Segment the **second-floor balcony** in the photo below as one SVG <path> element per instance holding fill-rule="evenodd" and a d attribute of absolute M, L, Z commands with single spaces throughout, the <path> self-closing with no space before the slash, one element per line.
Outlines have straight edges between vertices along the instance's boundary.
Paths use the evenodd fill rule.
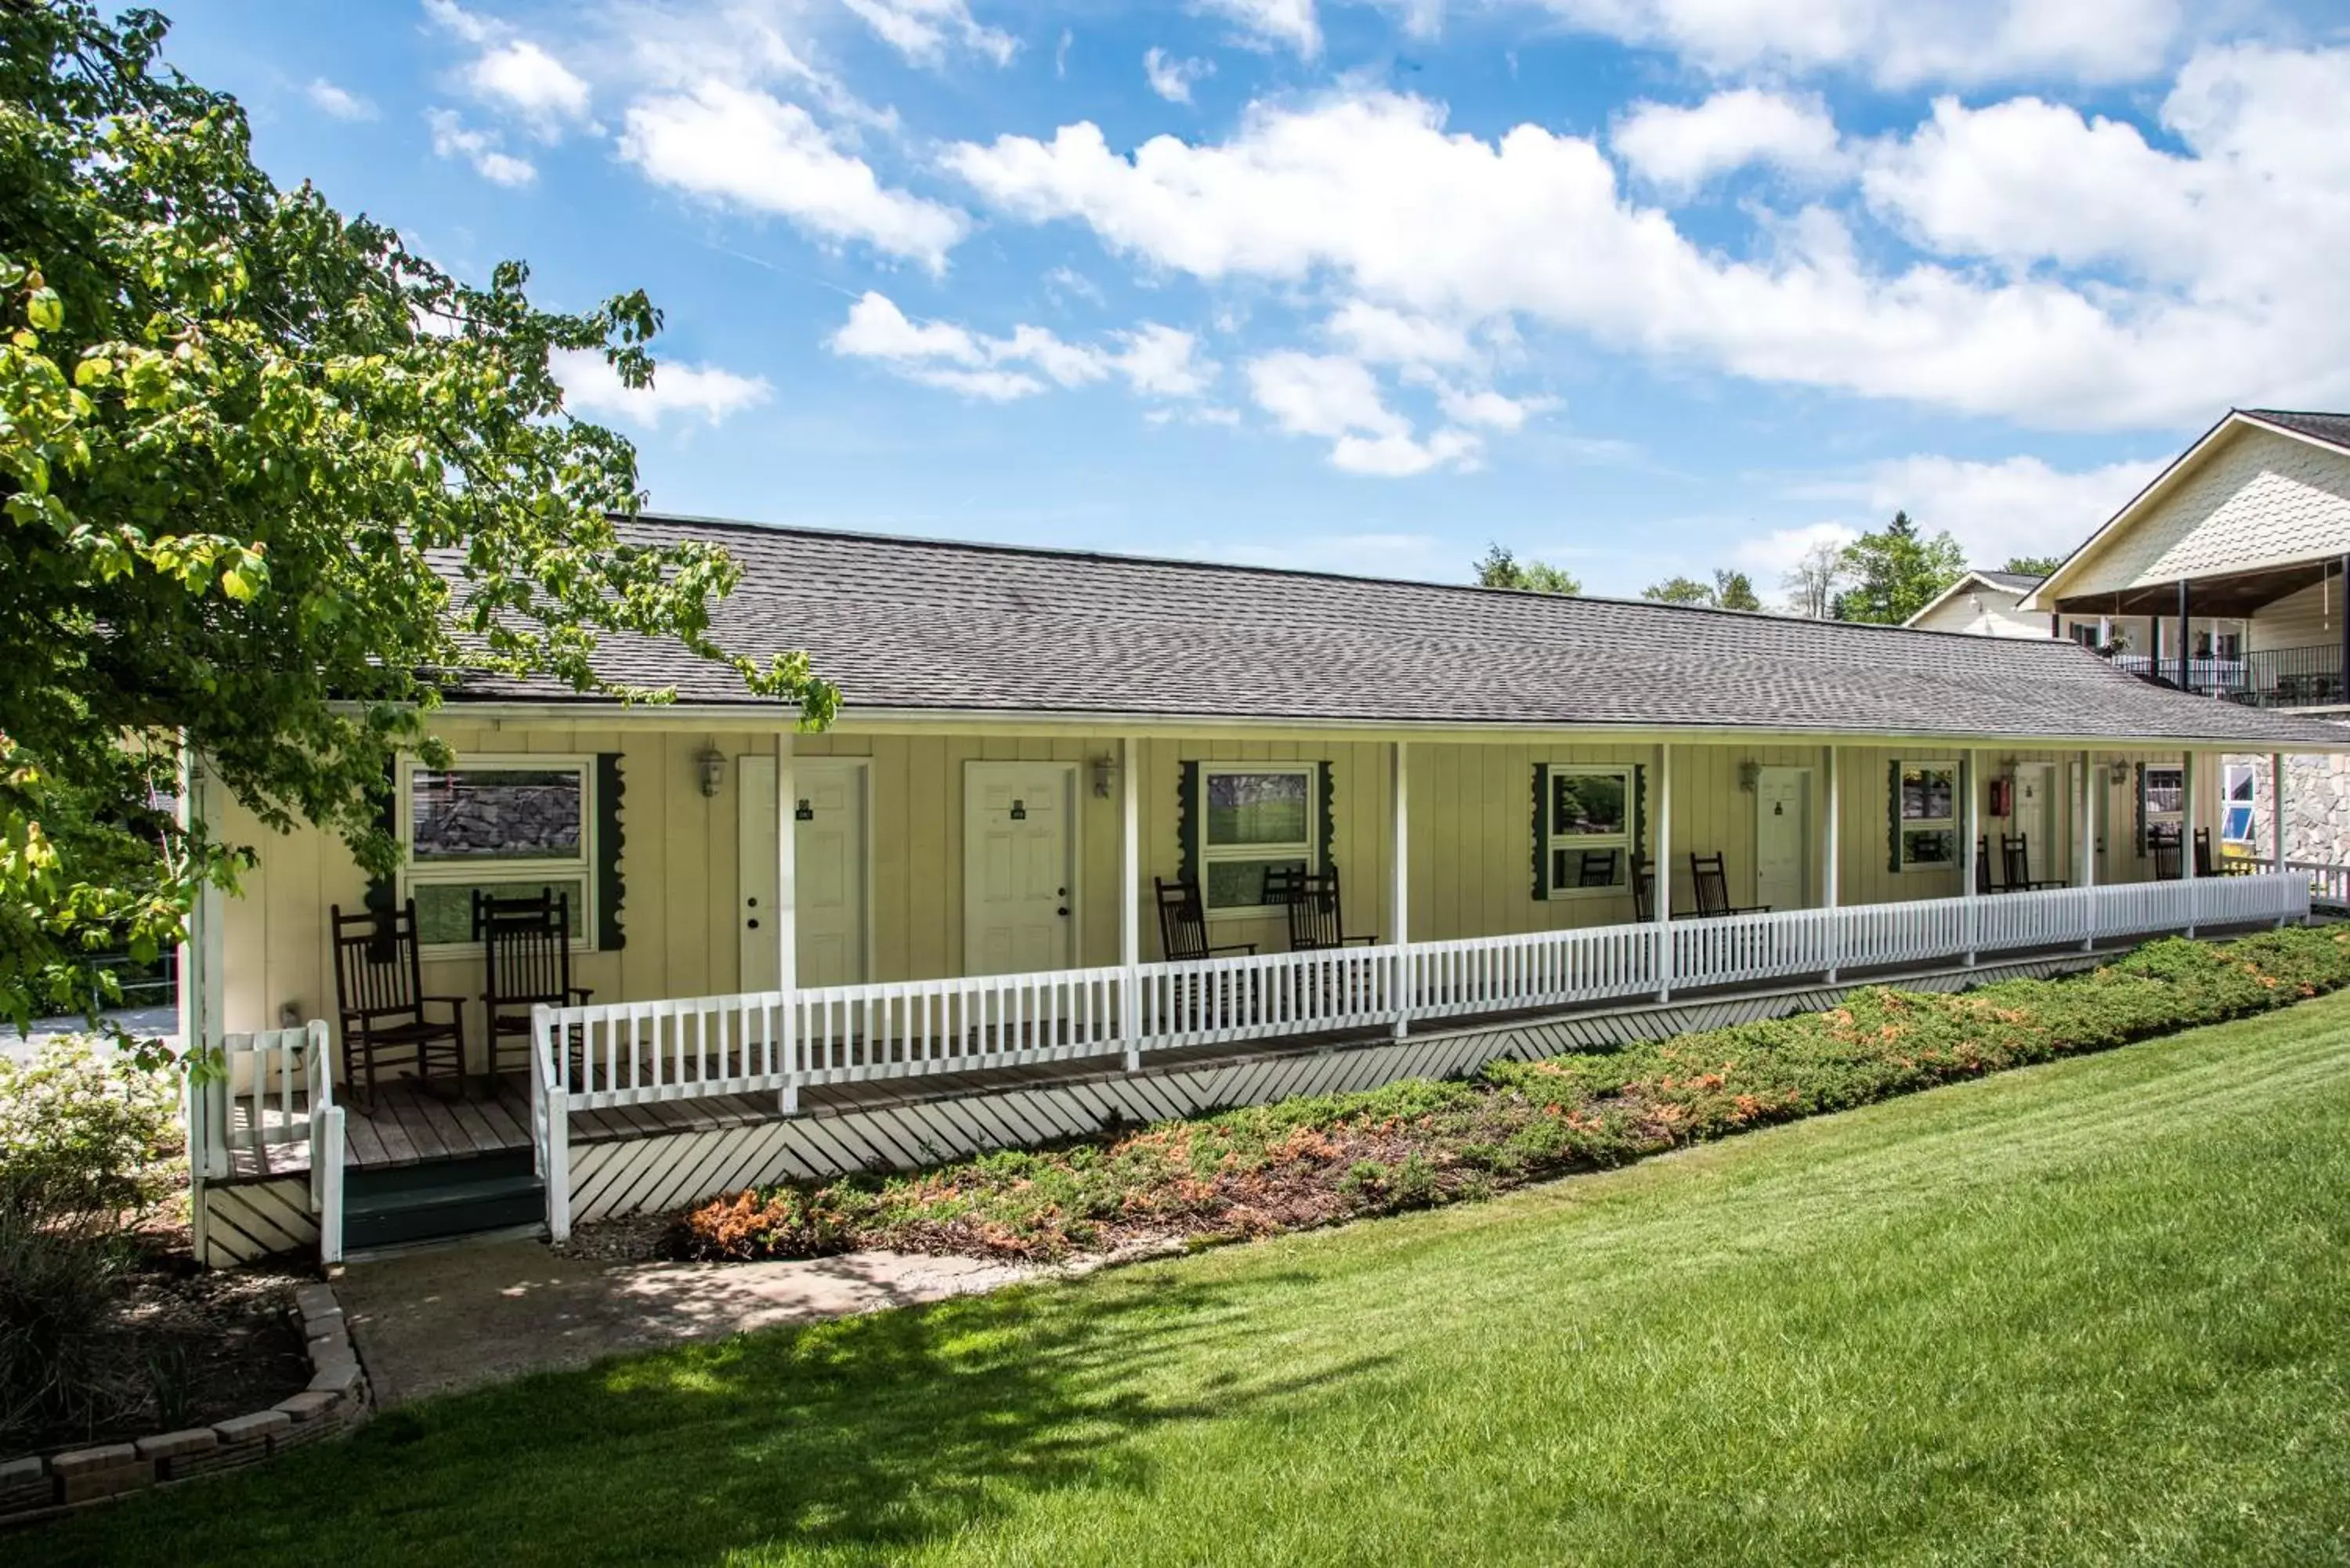
<path fill-rule="evenodd" d="M 2337 643 L 2251 651 L 2230 656 L 2200 655 L 2188 659 L 2183 686 L 2191 692 L 2253 706 L 2289 708 L 2350 704 L 2344 692 L 2342 647 Z M 2174 657 L 2157 659 L 2144 654 L 2116 654 L 2114 663 L 2135 673 L 2157 676 L 2174 684 L 2182 683 L 2178 662 Z"/>

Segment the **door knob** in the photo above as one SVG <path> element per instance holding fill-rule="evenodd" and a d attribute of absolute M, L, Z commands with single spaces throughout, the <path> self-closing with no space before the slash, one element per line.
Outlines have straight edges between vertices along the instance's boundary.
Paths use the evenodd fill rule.
<path fill-rule="evenodd" d="M 1068 916 L 1070 912 L 1066 906 L 1063 906 L 1057 909 L 1056 913 L 1059 916 L 1065 918 Z"/>
<path fill-rule="evenodd" d="M 760 921 L 754 917 L 750 919 L 747 922 L 748 929 L 759 929 Z"/>

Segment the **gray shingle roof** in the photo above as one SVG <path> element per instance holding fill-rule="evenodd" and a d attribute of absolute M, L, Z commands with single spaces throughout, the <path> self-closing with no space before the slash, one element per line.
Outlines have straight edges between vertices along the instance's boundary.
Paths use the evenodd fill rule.
<path fill-rule="evenodd" d="M 2012 591 L 2022 592 L 2036 587 L 2043 578 L 2034 575 L 1981 569 L 1970 569 L 1970 575 L 2001 588 Z"/>
<path fill-rule="evenodd" d="M 2350 414 L 2260 409 L 2240 410 L 2248 416 L 2350 452 Z"/>
<path fill-rule="evenodd" d="M 806 648 L 819 671 L 842 685 L 850 712 L 933 711 L 1509 726 L 1703 729 L 2244 742 L 2247 750 L 2350 743 L 2350 731 L 2166 691 L 2069 643 L 1991 639 L 1623 601 L 1131 557 L 646 516 L 620 524 L 625 538 L 715 540 L 743 566 L 743 585 L 713 612 L 714 634 L 728 648 L 754 656 Z M 600 659 L 610 679 L 676 688 L 681 701 L 748 701 L 735 675 L 650 639 L 608 637 Z M 560 696 L 543 686 L 479 679 L 456 700 Z"/>

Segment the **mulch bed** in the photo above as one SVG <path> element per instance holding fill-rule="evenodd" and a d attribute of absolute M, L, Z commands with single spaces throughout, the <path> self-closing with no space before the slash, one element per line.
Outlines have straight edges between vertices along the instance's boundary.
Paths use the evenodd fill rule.
<path fill-rule="evenodd" d="M 124 1281 L 106 1418 L 88 1427 L 43 1432 L 26 1452 L 121 1440 L 219 1421 L 265 1408 L 307 1386 L 313 1373 L 294 1308 L 294 1290 L 315 1274 L 286 1267 L 260 1266 L 222 1271 L 202 1270 L 190 1251 L 184 1231 L 160 1231 L 142 1236 L 139 1258 Z"/>

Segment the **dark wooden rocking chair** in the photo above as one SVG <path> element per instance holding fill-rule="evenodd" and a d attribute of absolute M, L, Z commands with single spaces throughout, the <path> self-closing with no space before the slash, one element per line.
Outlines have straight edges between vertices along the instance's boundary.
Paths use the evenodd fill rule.
<path fill-rule="evenodd" d="M 1154 876 L 1163 956 L 1167 961 L 1195 961 L 1227 954 L 1253 954 L 1257 950 L 1254 942 L 1210 945 L 1203 901 L 1197 881 L 1184 877 L 1172 884 Z"/>
<path fill-rule="evenodd" d="M 1690 860 L 1697 907 L 1696 913 L 1700 919 L 1771 912 L 1772 906 L 1732 907 L 1728 891 L 1724 856 L 1720 851 L 1706 857 L 1691 851 Z"/>
<path fill-rule="evenodd" d="M 338 906 L 329 906 L 344 1082 L 373 1106 L 380 1056 L 411 1059 L 419 1086 L 431 1087 L 438 1067 L 453 1072 L 458 1098 L 466 1093 L 466 1069 L 462 997 L 425 995 L 421 989 L 414 899 L 389 912 L 363 911 L 346 917 Z M 446 1008 L 445 1021 L 427 1016 L 427 1008 Z"/>
<path fill-rule="evenodd" d="M 2069 881 L 2056 878 L 2033 878 L 2029 872 L 2028 835 L 2002 836 L 2001 843 L 2005 891 L 2035 891 L 2070 887 Z"/>
<path fill-rule="evenodd" d="M 2198 878 L 2210 877 L 2215 874 L 2209 827 L 2197 827 L 2193 834 L 2193 846 L 2195 874 Z"/>
<path fill-rule="evenodd" d="M 1286 877 L 1288 930 L 1291 951 L 1326 950 L 1355 945 L 1377 945 L 1377 936 L 1345 934 L 1338 874 L 1335 868 L 1321 873 L 1292 872 Z M 1267 882 L 1269 898 L 1274 880 L 1269 875 Z"/>
<path fill-rule="evenodd" d="M 2158 826 L 2148 828 L 2148 846 L 2153 862 L 2153 878 L 2158 881 L 2178 879 L 2181 874 L 2180 838 L 2176 829 Z"/>
<path fill-rule="evenodd" d="M 558 1007 L 586 1003 L 593 992 L 571 983 L 571 934 L 567 897 L 559 898 L 548 888 L 536 897 L 499 898 L 474 891 L 471 904 L 473 939 L 483 943 L 485 985 L 483 995 L 489 1035 L 487 1069 L 494 1090 L 501 1068 L 499 1050 L 505 1038 L 519 1035 L 524 1044 L 523 1066 L 529 1069 L 532 1010 L 538 1004 Z"/>

